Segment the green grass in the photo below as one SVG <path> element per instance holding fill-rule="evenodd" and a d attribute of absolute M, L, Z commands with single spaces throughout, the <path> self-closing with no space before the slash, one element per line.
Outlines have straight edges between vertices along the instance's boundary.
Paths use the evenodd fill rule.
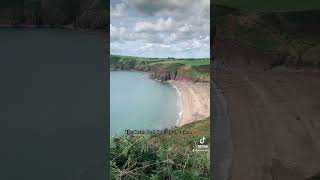
<path fill-rule="evenodd" d="M 111 55 L 111 58 L 116 59 L 129 60 L 142 61 L 146 61 L 147 63 L 152 61 L 152 63 L 160 62 L 169 63 L 178 63 L 195 66 L 204 65 L 209 65 L 210 63 L 210 62 L 209 58 L 198 58 L 180 59 L 170 59 L 170 60 L 167 58 L 155 58 L 139 57 L 131 56 L 115 55 Z"/>
<path fill-rule="evenodd" d="M 217 0 L 215 5 L 213 5 L 215 21 L 217 29 L 216 38 L 224 41 L 234 41 L 245 47 L 252 47 L 262 52 L 267 52 L 272 54 L 276 62 L 281 61 L 281 64 L 311 65 L 316 67 L 319 66 L 319 61 L 317 60 L 320 55 L 319 51 L 320 34 L 319 36 L 320 26 L 319 22 L 320 16 L 320 1 L 316 1 L 312 6 L 314 10 L 310 10 L 295 0 L 291 1 L 267 1 L 263 2 L 259 0 L 257 1 L 241 0 L 237 1 L 221 0 Z M 222 59 L 224 55 L 216 51 L 216 56 Z M 293 6 L 299 7 L 297 9 L 293 8 Z M 309 2 L 303 4 L 311 4 Z"/>
<path fill-rule="evenodd" d="M 129 56 L 115 55 L 111 55 L 111 61 L 119 61 L 123 62 L 128 61 L 133 61 L 141 63 L 149 64 L 158 63 L 177 63 L 181 64 L 194 66 L 209 65 L 210 63 L 210 59 L 208 58 L 200 58 L 180 59 L 176 59 L 170 60 L 166 58 L 151 58 L 141 57 Z"/>
<path fill-rule="evenodd" d="M 196 59 L 179 59 L 169 60 L 165 58 L 149 58 L 137 57 L 127 56 L 111 55 L 110 62 L 110 69 L 115 70 L 134 70 L 150 72 L 155 72 L 160 73 L 165 75 L 167 73 L 176 74 L 180 77 L 183 77 L 190 80 L 194 81 L 209 82 L 210 66 L 209 67 L 210 61 L 208 58 Z"/>
<path fill-rule="evenodd" d="M 315 10 L 319 10 L 320 8 L 320 1 L 318 0 L 310 0 L 306 1 L 298 0 L 215 0 L 214 3 L 215 4 L 223 5 L 227 6 L 241 9 L 246 10 L 258 12 L 265 12 L 284 11 L 294 11 Z"/>
<path fill-rule="evenodd" d="M 111 171 L 111 179 L 155 179 L 171 179 L 175 180 L 184 179 L 194 180 L 209 179 L 210 173 L 209 165 L 210 161 L 210 151 L 204 152 L 193 152 L 192 149 L 194 149 L 203 136 L 207 138 L 208 145 L 210 148 L 210 117 L 172 130 L 176 130 L 178 132 L 194 132 L 194 134 L 174 135 L 165 134 L 159 135 L 146 135 L 124 136 L 124 135 L 111 139 L 110 157 Z"/>
<path fill-rule="evenodd" d="M 116 59 L 129 60 L 144 61 L 164 61 L 169 59 L 163 58 L 154 58 L 140 57 L 132 56 L 116 55 L 111 55 L 111 58 Z"/>
<path fill-rule="evenodd" d="M 182 140 L 177 136 L 166 136 L 166 138 L 170 138 L 174 144 L 183 145 L 187 145 L 193 142 L 195 141 L 193 140 L 197 140 L 204 136 L 204 138 L 205 136 L 210 143 L 210 118 L 206 118 L 206 119 L 200 121 L 187 124 L 177 129 L 184 131 L 193 130 L 193 129 L 198 131 L 198 134 L 194 136 L 187 136 Z"/>
<path fill-rule="evenodd" d="M 210 60 L 208 59 L 192 59 L 190 60 L 176 60 L 172 62 L 177 63 L 179 63 L 187 65 L 195 66 L 208 65 L 210 64 Z"/>

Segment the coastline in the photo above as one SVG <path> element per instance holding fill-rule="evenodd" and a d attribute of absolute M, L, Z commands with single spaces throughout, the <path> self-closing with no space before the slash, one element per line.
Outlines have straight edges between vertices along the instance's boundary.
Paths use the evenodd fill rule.
<path fill-rule="evenodd" d="M 149 76 L 149 72 L 145 72 L 146 74 L 145 78 L 155 80 L 153 81 L 158 81 L 162 83 L 167 83 L 171 85 L 176 91 L 178 98 L 177 106 L 179 106 L 179 116 L 176 121 L 175 126 L 180 127 L 184 125 L 210 117 L 210 84 L 207 82 L 197 82 L 177 80 L 173 80 L 163 81 L 155 79 Z M 144 72 L 142 71 L 135 71 L 138 72 Z"/>
<path fill-rule="evenodd" d="M 170 80 L 168 83 L 175 89 L 178 96 L 178 99 L 177 106 L 179 106 L 179 111 L 180 109 L 179 114 L 179 116 L 176 122 L 176 125 L 177 127 L 181 119 L 183 111 L 183 106 L 181 93 L 177 86 L 174 85 L 174 83 L 169 82 L 173 80 Z"/>
<path fill-rule="evenodd" d="M 177 121 L 176 126 L 180 127 L 186 124 L 188 124 L 196 121 L 201 120 L 210 116 L 210 87 L 209 83 L 200 83 L 186 82 L 170 80 L 168 82 L 175 88 L 176 88 L 180 97 L 181 103 L 181 113 L 179 118 Z"/>

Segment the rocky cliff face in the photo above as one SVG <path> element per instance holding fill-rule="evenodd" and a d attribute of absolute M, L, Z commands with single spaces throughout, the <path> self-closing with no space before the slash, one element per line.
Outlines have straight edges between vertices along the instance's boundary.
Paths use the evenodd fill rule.
<path fill-rule="evenodd" d="M 160 72 L 158 71 L 150 71 L 149 76 L 150 78 L 162 81 L 162 82 L 170 80 L 177 80 L 177 77 L 178 71 L 171 71 L 173 72 L 167 71 Z"/>
<path fill-rule="evenodd" d="M 181 64 L 172 64 L 175 66 L 171 67 L 160 63 L 154 64 L 145 64 L 143 65 L 139 64 L 135 64 L 131 62 L 123 63 L 125 62 L 119 62 L 115 63 L 111 63 L 111 65 L 110 69 L 113 70 L 119 70 L 140 71 L 147 72 L 149 77 L 149 78 L 157 80 L 163 82 L 170 80 L 182 81 L 199 82 L 209 82 L 209 75 L 210 71 L 209 69 L 209 65 L 206 66 L 201 68 L 196 68 Z"/>
<path fill-rule="evenodd" d="M 175 80 L 180 81 L 206 82 L 209 82 L 210 76 L 209 77 L 210 69 L 210 65 L 192 65 L 184 63 L 179 63 L 179 60 L 172 61 L 156 59 L 152 59 L 136 57 L 123 56 L 111 55 L 110 60 L 110 70 L 120 70 L 139 71 L 148 72 L 150 78 L 161 81 Z"/>

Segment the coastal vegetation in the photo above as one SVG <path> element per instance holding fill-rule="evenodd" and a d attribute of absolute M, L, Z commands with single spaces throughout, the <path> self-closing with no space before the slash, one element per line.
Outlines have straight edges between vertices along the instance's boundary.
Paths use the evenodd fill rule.
<path fill-rule="evenodd" d="M 284 65 L 288 66 L 293 65 L 299 67 L 307 66 L 316 67 L 320 67 L 320 63 L 319 58 L 314 58 L 320 56 L 319 46 L 320 38 L 319 32 L 320 28 L 319 20 L 320 18 L 320 2 L 316 0 L 310 1 L 306 3 L 298 0 L 290 1 L 285 0 L 281 1 L 264 1 L 260 0 L 256 1 L 246 0 L 235 1 L 227 0 L 217 0 L 213 5 L 213 10 L 214 22 L 216 25 L 216 40 L 232 42 L 240 44 L 240 46 L 254 48 L 273 57 L 273 61 L 269 63 L 273 66 Z M 216 51 L 216 57 L 223 58 L 223 55 Z"/>
<path fill-rule="evenodd" d="M 320 173 L 318 173 L 318 174 L 310 178 L 306 179 L 307 180 L 320 180 Z"/>
<path fill-rule="evenodd" d="M 124 135 L 112 138 L 111 141 L 110 155 L 111 175 L 111 179 L 151 179 L 155 180 L 166 179 L 188 179 L 192 180 L 205 179 L 209 179 L 210 151 L 197 152 L 193 152 L 193 150 L 199 142 L 202 137 L 206 137 L 207 144 L 210 148 L 210 123 L 209 118 L 188 124 L 178 128 L 170 129 L 171 131 L 184 132 L 187 134 L 171 134 L 137 135 Z"/>
<path fill-rule="evenodd" d="M 227 176 L 231 179 L 259 179 L 259 177 L 271 177 L 275 179 L 300 179 L 313 180 L 320 179 L 319 166 L 319 153 L 313 148 L 317 146 L 317 141 L 311 142 L 308 137 L 303 140 L 299 138 L 318 131 L 314 128 L 310 128 L 302 132 L 289 133 L 285 130 L 289 127 L 295 128 L 301 125 L 293 125 L 294 119 L 298 119 L 301 123 L 312 122 L 317 115 L 313 116 L 313 112 L 308 111 L 313 108 L 307 104 L 301 104 L 299 99 L 308 100 L 318 99 L 319 86 L 310 86 L 319 80 L 318 70 L 314 71 L 315 68 L 320 68 L 320 37 L 319 33 L 320 27 L 320 1 L 314 0 L 307 1 L 291 0 L 266 1 L 261 0 L 216 0 L 212 5 L 213 12 L 210 20 L 215 24 L 215 42 L 214 46 L 215 68 L 222 66 L 235 68 L 221 68 L 219 72 L 215 71 L 215 80 L 223 92 L 223 96 L 228 100 L 228 110 L 231 115 L 230 120 L 234 127 L 231 131 L 233 147 L 245 147 L 241 150 L 233 149 L 232 162 L 230 166 L 230 172 Z M 291 119 L 291 113 L 278 113 L 282 112 L 289 112 L 290 106 L 300 106 L 291 112 L 297 114 L 303 114 L 305 108 L 307 112 L 303 119 L 299 116 Z M 274 153 L 274 149 L 278 149 L 275 157 L 276 161 L 269 166 L 265 164 L 258 166 L 259 162 L 267 162 L 271 159 L 269 155 Z M 290 149 L 298 149 L 302 150 L 289 156 Z M 280 99 L 287 99 L 286 107 L 279 103 Z M 295 89 L 295 93 L 290 95 L 286 89 Z M 249 177 L 247 169 L 255 169 Z M 289 70 L 285 67 L 294 68 L 304 71 Z M 252 104 L 266 104 L 266 106 L 252 106 Z M 268 71 L 270 67 L 278 69 L 274 71 Z M 243 92 L 238 91 L 240 83 Z M 256 126 L 257 118 L 261 124 Z M 221 161 L 221 166 L 225 167 L 224 161 Z M 270 138 L 270 134 L 275 134 L 274 138 Z M 250 132 L 246 136 L 242 132 Z M 277 132 L 285 132 L 281 135 L 277 134 Z M 269 150 L 270 145 L 275 148 Z M 260 94 L 255 97 L 251 94 Z M 314 100 L 311 104 L 318 103 Z M 307 72 L 305 75 L 299 72 Z M 244 116 L 242 112 L 248 112 Z M 253 137 L 252 141 L 247 140 Z M 300 89 L 302 83 L 304 87 Z M 286 138 L 276 138 L 282 136 Z M 305 143 L 302 147 L 300 143 Z M 270 171 L 264 171 L 270 168 Z M 263 141 L 263 143 L 255 143 Z M 291 142 L 298 142 L 297 144 Z"/>
<path fill-rule="evenodd" d="M 307 3 L 303 1 L 299 0 L 282 0 L 274 1 L 254 0 L 255 1 L 249 0 L 236 0 L 238 1 L 230 0 L 214 0 L 214 4 L 224 5 L 240 9 L 246 9 L 252 11 L 260 11 L 264 12 L 271 11 L 297 11 L 310 10 L 319 9 L 320 5 L 320 2 L 317 0 L 308 0 L 308 2 Z"/>
<path fill-rule="evenodd" d="M 101 0 L 70 0 L 66 1 L 62 0 L 2 0 L 0 3 L 0 24 L 5 25 L 17 25 L 15 26 L 24 25 L 47 26 L 60 27 L 66 25 L 71 25 L 72 28 L 91 29 L 104 29 L 107 27 L 108 19 L 107 5 L 107 1 Z"/>
<path fill-rule="evenodd" d="M 195 59 L 177 59 L 155 58 L 148 58 L 125 56 L 111 55 L 110 62 L 110 70 L 134 70 L 141 71 L 150 72 L 150 77 L 163 81 L 172 80 L 188 80 L 196 82 L 209 82 L 210 67 L 210 63 L 209 58 Z"/>

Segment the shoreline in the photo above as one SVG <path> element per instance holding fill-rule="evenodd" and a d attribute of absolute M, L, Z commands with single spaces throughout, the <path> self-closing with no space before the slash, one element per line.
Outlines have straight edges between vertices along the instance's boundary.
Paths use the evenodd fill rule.
<path fill-rule="evenodd" d="M 174 83 L 172 83 L 169 81 L 168 83 L 175 89 L 178 96 L 178 100 L 177 104 L 179 107 L 179 116 L 177 120 L 175 125 L 178 126 L 179 122 L 181 121 L 183 110 L 183 106 L 181 93 L 177 86 L 174 85 Z"/>
<path fill-rule="evenodd" d="M 178 96 L 178 101 L 180 107 L 179 116 L 175 124 L 176 127 L 180 127 L 184 125 L 204 119 L 210 117 L 210 82 L 201 82 L 181 81 L 173 80 L 163 81 L 155 79 L 150 77 L 148 72 L 144 72 L 146 74 L 146 78 L 163 83 L 167 83 L 171 85 L 175 89 Z M 135 71 L 138 72 L 142 72 L 144 71 Z M 127 69 L 123 71 L 128 71 Z"/>
<path fill-rule="evenodd" d="M 176 126 L 180 127 L 186 124 L 187 124 L 204 119 L 210 116 L 210 87 L 209 83 L 200 83 L 184 82 L 172 80 L 169 80 L 168 83 L 174 87 L 178 92 L 181 103 L 181 111 L 179 115 L 179 119 L 177 121 Z"/>

